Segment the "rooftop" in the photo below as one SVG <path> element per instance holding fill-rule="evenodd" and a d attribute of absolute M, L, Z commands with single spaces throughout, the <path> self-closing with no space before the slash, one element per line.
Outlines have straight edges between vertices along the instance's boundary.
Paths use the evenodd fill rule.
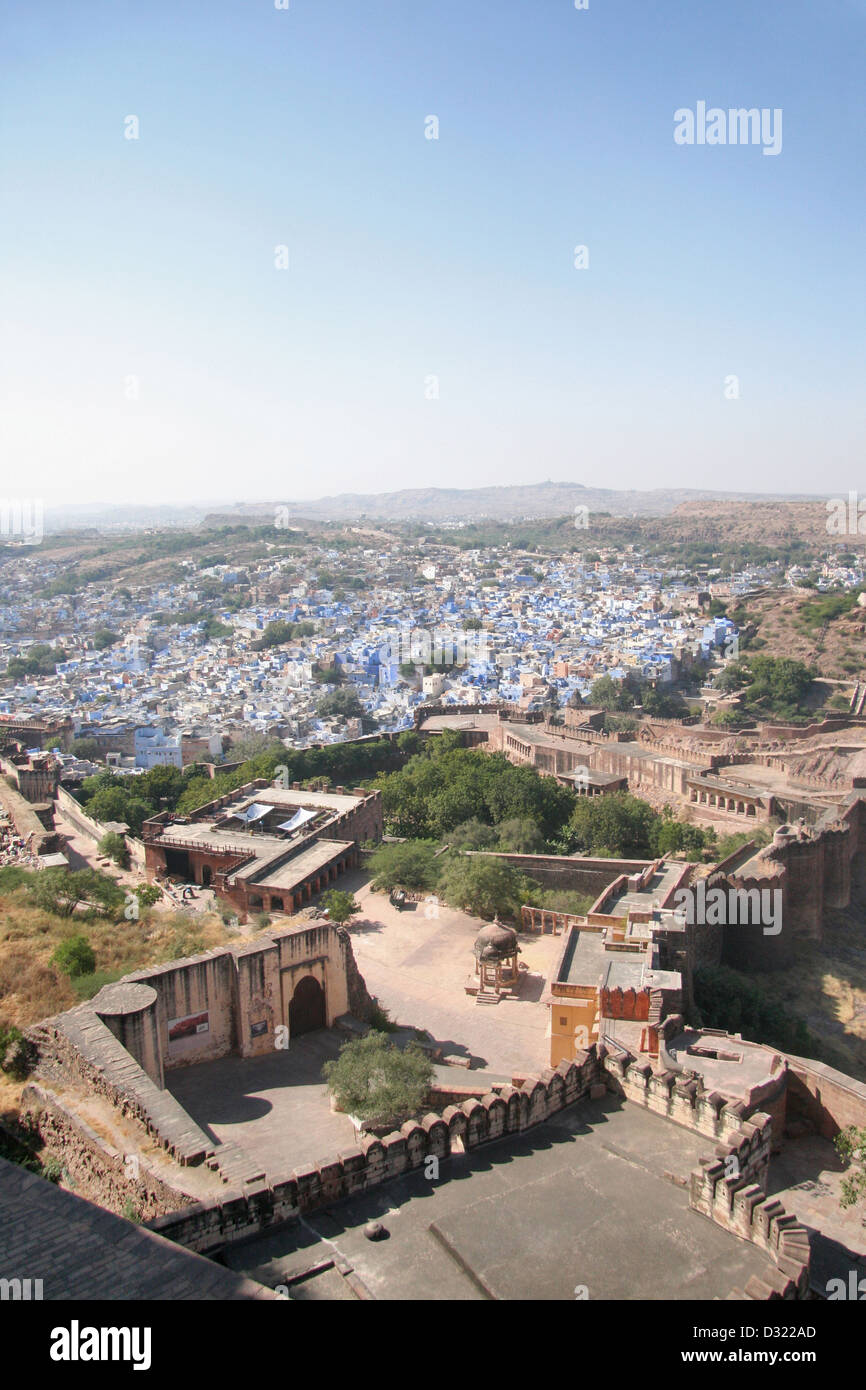
<path fill-rule="evenodd" d="M 160 1299 L 221 1300 L 272 1299 L 274 1293 L 248 1278 L 226 1269 L 154 1233 L 53 1184 L 17 1165 L 0 1158 L 0 1205 L 4 1215 L 0 1227 L 0 1270 L 5 1278 L 24 1277 L 42 1280 L 42 1298 L 55 1301 L 117 1299 L 132 1301 Z"/>
<path fill-rule="evenodd" d="M 530 1134 L 513 1136 L 442 1164 L 441 1177 L 427 1180 L 421 1170 L 226 1250 L 228 1266 L 272 1286 L 311 1271 L 303 1286 L 303 1298 L 329 1297 L 328 1282 L 311 1272 L 336 1256 L 346 1259 L 371 1295 L 383 1300 L 574 1300 L 580 1285 L 590 1300 L 724 1300 L 735 1286 L 743 1287 L 751 1275 L 767 1275 L 768 1256 L 688 1208 L 687 1175 L 712 1148 L 711 1142 L 646 1111 L 608 1096 L 597 1102 L 584 1101 L 556 1115 Z M 362 1235 L 365 1222 L 379 1220 L 391 1235 L 389 1240 L 370 1242 Z"/>

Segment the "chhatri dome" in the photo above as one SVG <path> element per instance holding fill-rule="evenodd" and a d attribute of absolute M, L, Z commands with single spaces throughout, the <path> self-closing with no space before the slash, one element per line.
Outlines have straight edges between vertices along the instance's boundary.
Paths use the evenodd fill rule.
<path fill-rule="evenodd" d="M 479 931 L 474 944 L 474 954 L 477 960 L 492 961 L 502 960 L 519 952 L 518 938 L 515 930 L 500 923 L 497 915 L 492 923 L 488 923 Z"/>

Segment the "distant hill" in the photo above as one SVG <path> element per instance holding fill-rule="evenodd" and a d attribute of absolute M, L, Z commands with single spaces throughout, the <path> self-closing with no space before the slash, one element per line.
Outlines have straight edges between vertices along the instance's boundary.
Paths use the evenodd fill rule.
<path fill-rule="evenodd" d="M 467 489 L 445 488 L 417 488 L 377 494 L 356 493 L 286 504 L 292 521 L 420 521 L 456 523 L 481 520 L 516 521 L 569 515 L 580 505 L 595 513 L 606 512 L 618 516 L 667 516 L 684 503 L 722 501 L 799 501 L 820 499 L 820 494 L 778 494 L 679 489 L 628 490 L 588 487 L 578 483 L 549 481 L 534 484 Z M 277 503 L 248 503 L 219 508 L 205 517 L 205 525 L 273 518 Z"/>
<path fill-rule="evenodd" d="M 621 490 L 586 486 L 579 483 L 547 481 L 533 484 L 465 489 L 451 488 L 414 488 L 382 493 L 347 493 L 311 500 L 278 499 L 227 503 L 210 499 L 199 505 L 74 504 L 53 508 L 46 518 L 47 532 L 90 529 L 115 532 L 168 527 L 213 526 L 243 523 L 272 524 L 278 508 L 288 509 L 288 525 L 408 521 L 438 523 L 480 522 L 516 522 L 570 516 L 579 505 L 593 513 L 632 518 L 663 518 L 690 505 L 696 508 L 695 518 L 706 504 L 821 502 L 822 494 L 784 494 L 661 488 L 646 490 Z"/>

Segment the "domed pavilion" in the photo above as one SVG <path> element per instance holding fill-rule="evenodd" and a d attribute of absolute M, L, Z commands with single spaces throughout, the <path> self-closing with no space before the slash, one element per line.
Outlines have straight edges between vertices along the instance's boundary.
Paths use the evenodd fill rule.
<path fill-rule="evenodd" d="M 479 991 L 506 992 L 516 988 L 518 980 L 518 957 L 520 950 L 517 931 L 499 922 L 498 915 L 492 923 L 486 924 L 479 932 L 474 943 L 473 952 L 475 957 Z"/>

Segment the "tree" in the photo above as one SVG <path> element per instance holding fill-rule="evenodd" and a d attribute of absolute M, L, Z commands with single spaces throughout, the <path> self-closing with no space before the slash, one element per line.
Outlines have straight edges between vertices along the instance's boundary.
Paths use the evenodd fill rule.
<path fill-rule="evenodd" d="M 567 822 L 576 800 L 574 793 L 551 777 L 542 777 L 533 767 L 512 765 L 503 754 L 489 754 L 473 749 L 466 749 L 446 741 L 448 735 L 440 735 L 428 745 L 429 752 L 410 759 L 401 770 L 380 779 L 386 824 L 391 833 L 412 838 L 444 839 L 465 822 L 473 820 L 494 825 L 517 818 L 533 820 L 546 840 L 553 839 Z"/>
<path fill-rule="evenodd" d="M 159 887 L 154 884 L 139 884 L 133 890 L 139 902 L 141 908 L 146 909 L 154 905 L 159 901 L 162 895 Z"/>
<path fill-rule="evenodd" d="M 714 678 L 714 688 L 724 693 L 728 693 L 740 690 L 749 683 L 749 676 L 748 669 L 744 660 L 736 660 L 728 663 L 722 671 Z"/>
<path fill-rule="evenodd" d="M 497 842 L 497 834 L 495 829 L 477 819 L 470 819 L 457 826 L 447 837 L 450 847 L 456 850 L 483 850 L 493 848 Z"/>
<path fill-rule="evenodd" d="M 734 970 L 724 966 L 699 966 L 694 973 L 694 1000 L 700 1023 L 704 1026 L 723 1029 L 729 1032 L 740 1032 L 745 1039 L 764 1043 L 783 1051 L 808 1056 L 813 1052 L 814 1042 L 804 1021 L 788 1012 L 782 1004 L 769 997 L 762 986 Z"/>
<path fill-rule="evenodd" d="M 279 620 L 275 620 L 267 625 L 258 641 L 251 644 L 253 650 L 263 650 L 284 644 L 299 637 L 311 636 L 315 630 L 314 624 L 308 622 L 294 623 Z"/>
<path fill-rule="evenodd" d="M 65 939 L 59 944 L 51 958 L 51 963 L 72 978 L 93 973 L 96 966 L 95 954 L 86 937 L 82 935 L 76 935 Z"/>
<path fill-rule="evenodd" d="M 500 823 L 498 827 L 498 848 L 504 851 L 528 854 L 544 853 L 546 846 L 544 837 L 535 822 L 525 817 L 516 817 Z"/>
<path fill-rule="evenodd" d="M 164 803 L 173 809 L 186 785 L 182 768 L 170 765 L 159 765 L 151 768 L 142 776 L 135 779 L 128 779 L 136 788 L 142 800 L 157 807 Z"/>
<path fill-rule="evenodd" d="M 120 867 L 124 869 L 129 867 L 130 860 L 129 851 L 124 836 L 115 832 L 108 832 L 99 840 L 98 847 L 100 854 L 110 858 Z"/>
<path fill-rule="evenodd" d="M 83 760 L 96 761 L 100 754 L 99 742 L 95 739 L 84 737 L 74 740 L 71 746 L 71 750 L 74 755 Z"/>
<path fill-rule="evenodd" d="M 656 815 L 649 804 L 624 791 L 599 797 L 578 799 L 571 823 L 572 840 L 576 848 L 597 855 L 650 858 L 653 850 L 653 831 Z"/>
<path fill-rule="evenodd" d="M 439 894 L 452 906 L 476 916 L 491 918 L 496 915 L 516 918 L 522 904 L 527 902 L 532 890 L 525 876 L 516 869 L 499 859 L 450 855 L 440 876 Z"/>
<path fill-rule="evenodd" d="M 634 703 L 633 696 L 626 684 L 619 686 L 610 676 L 606 675 L 594 681 L 590 693 L 590 702 L 593 707 L 611 711 L 620 711 L 631 709 Z"/>
<path fill-rule="evenodd" d="M 345 719 L 362 717 L 364 713 L 363 707 L 356 691 L 349 688 L 339 688 L 323 697 L 319 702 L 317 709 L 318 716 L 322 718 L 333 716 L 341 717 Z"/>
<path fill-rule="evenodd" d="M 344 679 L 344 675 L 339 666 L 333 665 L 328 667 L 323 667 L 317 670 L 314 674 L 314 679 L 318 682 L 324 684 L 333 684 L 337 685 L 341 684 Z"/>
<path fill-rule="evenodd" d="M 96 630 L 93 638 L 94 646 L 97 651 L 102 651 L 115 644 L 120 640 L 120 634 L 105 628 L 101 628 Z"/>
<path fill-rule="evenodd" d="M 434 841 L 410 840 L 400 843 L 383 844 L 371 855 L 370 866 L 373 874 L 372 887 L 376 890 L 389 890 L 397 886 L 413 891 L 429 891 L 435 887 L 438 877 L 438 862 L 435 857 L 436 847 Z"/>
<path fill-rule="evenodd" d="M 40 870 L 27 885 L 27 893 L 36 907 L 59 916 L 70 917 L 81 903 L 95 905 L 108 914 L 123 906 L 125 901 L 124 891 L 113 879 L 91 869 L 73 871 L 60 867 Z"/>
<path fill-rule="evenodd" d="M 342 890 L 332 889 L 323 894 L 321 900 L 323 907 L 327 909 L 330 920 L 338 925 L 342 925 L 360 910 L 351 893 Z"/>
<path fill-rule="evenodd" d="M 840 1194 L 840 1205 L 844 1210 L 853 1206 L 866 1195 L 866 1128 L 849 1125 L 837 1135 L 834 1143 L 839 1156 L 848 1164 L 849 1170 L 842 1179 Z"/>
<path fill-rule="evenodd" d="M 434 1079 L 434 1067 L 417 1043 L 411 1043 L 401 1052 L 382 1032 L 371 1031 L 363 1038 L 350 1041 L 343 1045 L 337 1058 L 324 1064 L 323 1074 L 329 1089 L 341 1109 L 360 1119 L 376 1125 L 397 1125 L 420 1112 L 425 1105 Z"/>
<path fill-rule="evenodd" d="M 644 714 L 661 718 L 682 717 L 688 713 L 688 708 L 678 691 L 676 694 L 661 691 L 651 686 L 646 686 L 642 692 L 641 701 Z"/>

